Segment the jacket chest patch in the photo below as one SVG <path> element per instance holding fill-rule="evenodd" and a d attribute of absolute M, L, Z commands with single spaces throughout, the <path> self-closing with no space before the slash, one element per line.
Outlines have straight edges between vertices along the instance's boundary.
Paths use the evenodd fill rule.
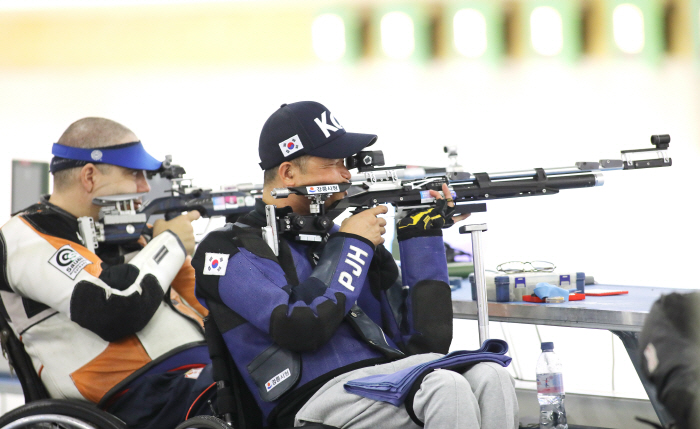
<path fill-rule="evenodd" d="M 80 272 L 88 265 L 93 264 L 89 260 L 85 258 L 69 245 L 65 245 L 57 250 L 51 257 L 48 262 L 61 272 L 73 280 L 75 279 Z"/>

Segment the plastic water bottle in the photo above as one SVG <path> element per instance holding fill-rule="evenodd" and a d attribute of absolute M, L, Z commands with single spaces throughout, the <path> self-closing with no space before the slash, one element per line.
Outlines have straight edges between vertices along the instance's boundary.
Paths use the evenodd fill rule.
<path fill-rule="evenodd" d="M 557 356 L 554 352 L 553 342 L 541 342 L 541 348 L 542 352 L 537 363 L 536 372 L 538 399 L 540 406 L 540 429 L 568 429 L 564 403 L 565 394 L 563 385 L 562 374 L 562 366 Z"/>

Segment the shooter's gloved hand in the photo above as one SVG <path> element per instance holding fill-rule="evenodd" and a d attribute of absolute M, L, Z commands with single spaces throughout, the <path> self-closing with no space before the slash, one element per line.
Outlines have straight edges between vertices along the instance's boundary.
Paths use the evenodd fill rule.
<path fill-rule="evenodd" d="M 415 237 L 428 236 L 441 236 L 441 228 L 447 228 L 455 224 L 452 215 L 455 210 L 454 206 L 448 206 L 452 199 L 437 199 L 435 207 L 414 209 L 409 214 L 397 223 L 397 236 L 400 241 Z"/>

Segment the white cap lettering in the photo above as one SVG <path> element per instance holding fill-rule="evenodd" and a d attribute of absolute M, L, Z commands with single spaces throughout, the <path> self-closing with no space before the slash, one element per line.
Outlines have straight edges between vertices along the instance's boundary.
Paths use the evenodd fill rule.
<path fill-rule="evenodd" d="M 326 111 L 324 111 L 321 116 L 321 118 L 315 118 L 314 120 L 324 134 L 326 138 L 330 137 L 329 130 L 334 132 L 339 130 L 335 126 L 331 125 L 326 122 L 327 118 Z M 331 115 L 331 119 L 335 125 L 337 124 L 337 120 Z"/>
<path fill-rule="evenodd" d="M 343 129 L 343 126 L 339 124 L 338 120 L 337 120 L 333 114 L 329 112 L 330 118 L 331 121 L 334 126 L 339 129 Z"/>

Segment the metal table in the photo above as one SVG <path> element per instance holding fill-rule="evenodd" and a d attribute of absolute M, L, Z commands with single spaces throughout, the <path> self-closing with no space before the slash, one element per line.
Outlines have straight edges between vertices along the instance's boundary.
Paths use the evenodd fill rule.
<path fill-rule="evenodd" d="M 658 402 L 655 388 L 643 375 L 641 370 L 638 349 L 638 337 L 651 306 L 662 294 L 691 292 L 695 289 L 675 289 L 637 286 L 601 285 L 586 285 L 586 292 L 601 289 L 627 290 L 629 294 L 602 297 L 587 296 L 585 300 L 554 304 L 519 302 L 488 302 L 488 319 L 494 321 L 610 330 L 621 339 L 638 374 L 661 423 L 666 426 L 672 420 L 662 405 Z M 460 288 L 452 293 L 454 318 L 470 319 L 477 320 L 477 303 L 473 300 L 469 282 L 465 280 Z"/>
<path fill-rule="evenodd" d="M 676 289 L 633 286 L 599 285 L 587 285 L 586 290 L 606 289 L 625 290 L 629 291 L 627 295 L 605 296 L 600 297 L 588 296 L 582 301 L 574 301 L 558 304 L 544 304 L 521 302 L 488 302 L 488 320 L 508 322 L 573 327 L 640 332 L 651 305 L 663 294 L 674 292 L 691 292 L 691 289 Z M 465 280 L 461 288 L 452 293 L 454 318 L 476 319 L 477 305 L 472 299 L 469 283 Z"/>

